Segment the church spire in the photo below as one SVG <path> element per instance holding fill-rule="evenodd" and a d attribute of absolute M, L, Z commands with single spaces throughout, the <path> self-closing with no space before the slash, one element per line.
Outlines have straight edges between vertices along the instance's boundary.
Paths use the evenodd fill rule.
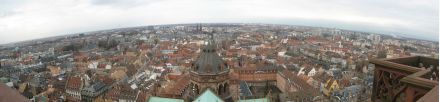
<path fill-rule="evenodd" d="M 204 52 L 215 52 L 216 47 L 214 39 L 214 32 L 216 31 L 212 31 L 212 32 L 206 34 L 209 36 L 206 40 L 208 41 L 206 41 L 207 43 L 204 48 Z"/>
<path fill-rule="evenodd" d="M 215 31 L 213 30 L 210 34 L 209 32 L 209 37 L 210 37 L 208 41 L 212 44 L 214 43 L 214 35 Z"/>

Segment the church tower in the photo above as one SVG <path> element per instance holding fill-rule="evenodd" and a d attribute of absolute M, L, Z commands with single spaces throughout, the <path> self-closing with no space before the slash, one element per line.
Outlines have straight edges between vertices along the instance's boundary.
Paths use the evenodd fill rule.
<path fill-rule="evenodd" d="M 210 33 L 210 37 L 207 41 L 207 44 L 204 46 L 202 51 L 195 62 L 193 62 L 191 66 L 190 77 L 191 75 L 190 83 L 189 87 L 193 97 L 196 97 L 204 91 L 208 89 L 212 90 L 219 96 L 223 99 L 225 99 L 229 97 L 230 96 L 229 91 L 229 68 L 227 64 L 223 60 L 216 51 L 217 47 L 214 41 L 213 34 L 214 33 Z"/>

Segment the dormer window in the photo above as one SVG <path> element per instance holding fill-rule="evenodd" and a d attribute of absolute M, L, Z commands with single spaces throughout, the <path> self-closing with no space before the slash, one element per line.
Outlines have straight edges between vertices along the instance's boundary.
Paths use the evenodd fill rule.
<path fill-rule="evenodd" d="M 224 65 L 227 69 L 228 66 L 227 63 L 224 63 Z"/>
<path fill-rule="evenodd" d="M 194 70 L 198 70 L 199 66 L 197 64 L 194 68 Z"/>

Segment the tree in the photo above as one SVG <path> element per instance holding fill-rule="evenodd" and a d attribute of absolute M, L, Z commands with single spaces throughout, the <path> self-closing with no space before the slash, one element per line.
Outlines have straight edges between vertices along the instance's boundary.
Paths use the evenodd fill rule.
<path fill-rule="evenodd" d="M 111 40 L 107 48 L 108 49 L 116 47 L 120 42 L 115 40 Z"/>
<path fill-rule="evenodd" d="M 84 46 L 80 45 L 82 44 L 71 44 L 66 46 L 65 46 L 62 48 L 64 52 L 65 51 L 77 51 Z"/>
<path fill-rule="evenodd" d="M 156 38 L 155 40 L 154 38 L 154 44 L 157 45 L 159 41 L 160 40 Z"/>
<path fill-rule="evenodd" d="M 382 50 L 378 52 L 377 57 L 378 58 L 386 58 L 387 54 L 388 53 L 384 50 Z"/>
<path fill-rule="evenodd" d="M 79 34 L 79 37 L 84 37 L 85 35 L 86 34 L 83 33 Z"/>
<path fill-rule="evenodd" d="M 98 47 L 105 48 L 107 46 L 107 42 L 105 41 L 98 41 Z"/>
<path fill-rule="evenodd" d="M 136 40 L 136 44 L 139 45 L 141 45 L 145 42 L 142 40 Z"/>
<path fill-rule="evenodd" d="M 349 38 L 353 40 L 357 40 L 357 36 L 358 38 L 357 34 L 351 34 Z"/>
<path fill-rule="evenodd" d="M 331 34 L 327 33 L 322 33 L 322 34 L 324 38 L 328 38 L 332 36 Z"/>
<path fill-rule="evenodd" d="M 119 45 L 120 42 L 113 39 L 114 40 L 107 41 L 109 42 L 105 41 L 99 41 L 98 43 L 98 47 L 100 47 L 108 50 L 109 49 L 116 47 L 118 45 Z"/>

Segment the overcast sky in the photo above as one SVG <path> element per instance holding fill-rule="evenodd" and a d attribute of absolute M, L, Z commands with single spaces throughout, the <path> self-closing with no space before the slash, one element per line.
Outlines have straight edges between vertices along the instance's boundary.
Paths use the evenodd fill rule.
<path fill-rule="evenodd" d="M 381 33 L 396 34 L 403 34 L 423 39 L 438 41 L 439 31 L 439 0 L 0 0 L 0 44 L 19 41 L 59 35 L 124 27 L 142 26 L 146 25 L 159 24 L 196 23 L 262 23 L 285 24 L 328 27 Z"/>

